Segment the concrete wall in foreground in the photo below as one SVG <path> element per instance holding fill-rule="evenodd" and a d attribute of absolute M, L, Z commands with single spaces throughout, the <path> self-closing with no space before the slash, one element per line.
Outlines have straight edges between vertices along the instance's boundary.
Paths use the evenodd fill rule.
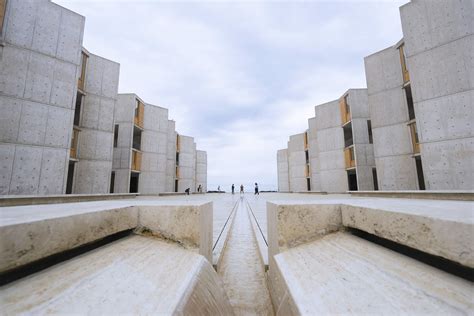
<path fill-rule="evenodd" d="M 193 137 L 179 135 L 180 141 L 179 165 L 178 192 L 184 192 L 188 187 L 191 192 L 195 192 L 196 188 L 195 186 L 196 162 L 196 145 Z"/>
<path fill-rule="evenodd" d="M 95 55 L 89 54 L 87 65 L 84 90 L 85 94 L 81 108 L 80 131 L 78 139 L 78 151 L 77 156 L 78 160 L 75 173 L 74 182 L 73 193 L 80 194 L 102 194 L 109 193 L 110 181 L 112 167 L 113 147 L 114 125 L 114 109 L 117 98 L 120 68 L 120 64 Z"/>
<path fill-rule="evenodd" d="M 348 101 L 351 111 L 351 117 L 352 131 L 355 154 L 355 162 L 356 166 L 358 190 L 374 190 L 374 182 L 372 169 L 375 168 L 375 163 L 373 149 L 373 144 L 371 144 L 369 140 L 368 121 L 370 119 L 369 112 L 367 89 L 350 89 L 348 92 Z"/>
<path fill-rule="evenodd" d="M 64 194 L 67 173 L 74 109 L 76 89 L 84 26 L 84 17 L 48 1 L 8 0 L 3 29 L 1 36 L 4 43 L 0 50 L 0 194 L 24 195 Z"/>
<path fill-rule="evenodd" d="M 144 109 L 144 120 L 141 144 L 142 158 L 142 162 L 139 183 L 139 193 L 144 194 L 158 194 L 166 191 L 166 178 L 168 139 L 168 109 L 149 104 L 145 104 Z"/>
<path fill-rule="evenodd" d="M 286 149 L 282 149 L 277 151 L 277 163 L 278 185 L 278 191 L 281 192 L 289 192 L 289 176 L 288 155 L 288 150 Z"/>
<path fill-rule="evenodd" d="M 414 102 L 426 188 L 434 190 L 469 190 L 474 188 L 474 130 L 472 126 L 474 119 L 474 6 L 473 0 L 444 1 L 417 0 L 400 7 L 400 11 L 405 44 L 405 52 L 410 73 Z"/>
<path fill-rule="evenodd" d="M 341 126 L 341 117 L 339 105 L 339 100 L 335 100 L 315 107 L 316 120 L 315 120 L 317 139 L 317 146 L 319 154 L 319 169 L 321 185 L 321 190 L 327 192 L 344 192 L 348 190 L 347 174 L 345 169 L 344 150 L 344 137 L 343 130 Z"/>
<path fill-rule="evenodd" d="M 308 191 L 307 188 L 306 165 L 305 146 L 305 133 L 302 133 L 290 136 L 290 139 L 288 143 L 288 156 L 289 178 L 289 190 L 292 192 L 303 192 Z"/>
<path fill-rule="evenodd" d="M 396 47 L 390 47 L 365 58 L 365 67 L 368 92 L 369 109 L 372 124 L 374 152 L 379 188 L 381 190 L 418 190 L 415 161 L 412 157 L 413 151 L 409 129 L 407 123 L 409 118 L 405 93 L 402 88 L 403 80 L 399 53 Z"/>
<path fill-rule="evenodd" d="M 196 153 L 196 185 L 195 183 L 196 191 L 200 184 L 202 188 L 202 192 L 207 192 L 207 151 L 197 150 Z"/>
<path fill-rule="evenodd" d="M 317 129 L 316 124 L 316 118 L 314 117 L 309 119 L 308 120 L 308 147 L 310 163 L 311 188 L 311 191 L 321 191 L 320 169 L 319 162 L 318 139 Z"/>

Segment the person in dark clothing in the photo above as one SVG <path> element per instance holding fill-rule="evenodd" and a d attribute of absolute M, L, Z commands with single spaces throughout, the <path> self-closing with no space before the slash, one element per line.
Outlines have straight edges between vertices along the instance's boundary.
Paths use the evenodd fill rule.
<path fill-rule="evenodd" d="M 241 183 L 240 190 L 240 194 L 243 194 L 244 192 L 244 187 Z"/>
<path fill-rule="evenodd" d="M 231 187 L 232 193 L 233 194 L 234 194 L 234 190 L 235 190 L 234 184 L 233 183 Z"/>
<path fill-rule="evenodd" d="M 255 195 L 259 195 L 259 190 L 258 185 L 259 184 L 255 183 Z"/>
<path fill-rule="evenodd" d="M 190 195 L 190 188 L 187 188 L 185 191 L 186 195 Z"/>

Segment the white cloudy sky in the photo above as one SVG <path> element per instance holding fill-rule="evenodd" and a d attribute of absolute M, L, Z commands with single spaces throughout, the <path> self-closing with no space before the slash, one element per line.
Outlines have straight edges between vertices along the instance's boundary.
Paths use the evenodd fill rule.
<path fill-rule="evenodd" d="M 83 45 L 92 52 L 121 63 L 120 92 L 134 92 L 147 102 L 169 108 L 170 118 L 176 120 L 178 133 L 194 136 L 199 148 L 208 152 L 208 187 L 214 189 L 219 185 L 225 189 L 232 183 L 249 185 L 258 181 L 262 189 L 273 189 L 277 187 L 276 151 L 287 146 L 288 136 L 304 131 L 307 127 L 307 119 L 314 115 L 314 106 L 337 98 L 349 88 L 366 87 L 363 57 L 397 42 L 402 37 L 398 7 L 408 0 L 361 0 L 293 1 L 289 2 L 275 1 L 164 1 L 142 0 L 54 0 L 55 2 L 87 17 Z"/>

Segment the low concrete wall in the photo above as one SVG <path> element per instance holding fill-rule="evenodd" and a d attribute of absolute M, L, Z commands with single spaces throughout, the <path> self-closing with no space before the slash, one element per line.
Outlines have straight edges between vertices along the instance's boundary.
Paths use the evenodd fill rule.
<path fill-rule="evenodd" d="M 110 200 L 127 199 L 136 198 L 140 194 L 134 193 L 127 193 L 125 194 L 78 194 L 62 195 L 36 196 L 0 196 L 0 207 L 9 206 L 33 205 L 44 204 L 71 203 L 76 202 L 101 201 Z"/>
<path fill-rule="evenodd" d="M 396 198 L 425 199 L 444 200 L 455 200 L 470 201 L 474 201 L 474 191 L 348 191 L 352 196 L 361 197 L 373 197 Z"/>

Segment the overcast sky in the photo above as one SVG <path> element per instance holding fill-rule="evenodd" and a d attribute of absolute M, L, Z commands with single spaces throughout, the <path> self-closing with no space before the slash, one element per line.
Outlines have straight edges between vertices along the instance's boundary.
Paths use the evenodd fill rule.
<path fill-rule="evenodd" d="M 303 132 L 307 127 L 307 118 L 314 116 L 314 106 L 340 97 L 348 88 L 366 88 L 363 57 L 394 44 L 402 37 L 398 7 L 408 0 L 339 1 L 271 2 L 244 1 L 236 2 L 211 1 L 199 2 L 136 0 L 53 0 L 57 3 L 86 16 L 84 46 L 93 53 L 121 63 L 119 93 L 134 92 L 147 102 L 168 108 L 171 119 L 176 120 L 177 132 L 195 137 L 198 148 L 208 152 L 208 188 L 215 189 L 218 185 L 227 190 L 231 183 L 248 185 L 259 181 L 261 189 L 277 189 L 276 150 L 286 147 L 289 135 Z"/>

